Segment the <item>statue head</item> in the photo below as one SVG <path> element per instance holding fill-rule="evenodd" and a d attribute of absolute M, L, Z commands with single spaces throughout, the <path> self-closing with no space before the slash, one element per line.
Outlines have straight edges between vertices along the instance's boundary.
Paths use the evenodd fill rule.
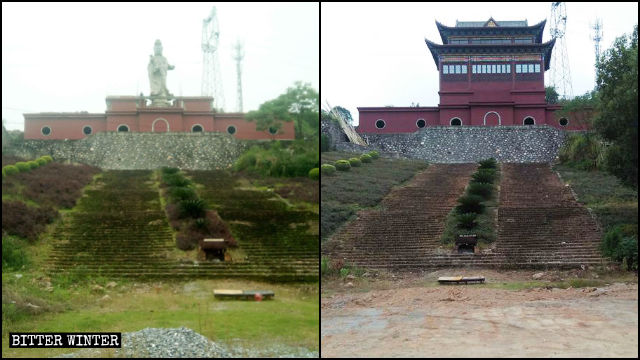
<path fill-rule="evenodd" d="M 158 56 L 162 55 L 162 51 L 163 51 L 162 45 L 160 40 L 156 40 L 154 46 L 154 53 L 157 57 Z"/>

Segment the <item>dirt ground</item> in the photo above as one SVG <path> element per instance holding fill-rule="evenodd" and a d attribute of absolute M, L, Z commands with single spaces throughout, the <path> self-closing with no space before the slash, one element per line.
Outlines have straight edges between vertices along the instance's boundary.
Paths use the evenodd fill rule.
<path fill-rule="evenodd" d="M 429 273 L 396 275 L 365 278 L 323 280 L 321 320 L 321 357 L 638 357 L 638 298 L 637 275 L 617 277 L 585 272 L 545 272 L 540 278 L 533 280 L 533 275 L 541 271 L 444 270 Z M 487 278 L 487 285 L 437 285 L 437 276 L 482 275 Z M 600 285 L 565 289 L 552 286 L 571 279 L 591 281 Z M 531 281 L 543 283 L 530 289 Z"/>

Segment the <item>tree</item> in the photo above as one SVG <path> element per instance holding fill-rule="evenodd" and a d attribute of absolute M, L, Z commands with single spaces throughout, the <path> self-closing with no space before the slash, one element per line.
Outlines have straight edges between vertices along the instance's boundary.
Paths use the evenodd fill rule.
<path fill-rule="evenodd" d="M 598 93 L 598 114 L 594 120 L 594 129 L 606 140 L 613 144 L 608 147 L 604 162 L 607 170 L 621 179 L 626 183 L 637 186 L 638 156 L 638 67 L 637 24 L 629 40 L 626 35 L 616 39 L 612 47 L 605 52 L 598 63 L 597 89 Z"/>
<path fill-rule="evenodd" d="M 556 90 L 554 86 L 547 86 L 549 87 L 545 87 L 545 97 L 546 103 L 550 104 L 554 104 L 558 103 L 559 99 L 559 95 Z"/>
<path fill-rule="evenodd" d="M 316 90 L 311 87 L 309 83 L 296 82 L 293 87 L 288 88 L 286 92 L 275 99 L 267 101 L 261 105 L 258 110 L 249 112 L 246 116 L 247 121 L 256 121 L 256 129 L 260 131 L 270 129 L 279 130 L 282 126 L 283 122 L 295 121 L 296 127 L 296 133 L 295 135 L 296 139 L 317 137 L 319 133 L 319 96 Z"/>
<path fill-rule="evenodd" d="M 332 111 L 338 113 L 347 123 L 352 124 L 353 124 L 353 119 L 351 114 L 350 111 L 340 106 L 336 106 L 334 107 L 333 107 Z"/>

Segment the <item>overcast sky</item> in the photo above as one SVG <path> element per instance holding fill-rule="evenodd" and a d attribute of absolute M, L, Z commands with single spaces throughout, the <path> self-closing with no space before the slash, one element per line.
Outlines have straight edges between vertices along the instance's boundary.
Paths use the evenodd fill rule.
<path fill-rule="evenodd" d="M 474 3 L 395 3 L 391 4 L 379 3 L 364 4 L 321 3 L 321 101 L 324 109 L 327 101 L 332 106 L 340 105 L 350 110 L 356 123 L 358 118 L 357 107 L 374 106 L 410 106 L 412 102 L 425 106 L 437 106 L 439 102 L 438 91 L 438 72 L 433 59 L 424 41 L 424 37 L 441 45 L 441 40 L 435 24 L 436 20 L 448 26 L 455 26 L 456 21 L 485 21 L 491 17 L 498 21 L 505 20 L 527 20 L 530 26 L 547 19 L 542 42 L 550 41 L 551 3 L 485 3 Z M 574 95 L 581 95 L 595 87 L 595 53 L 591 25 L 597 17 L 601 18 L 603 26 L 602 50 L 609 48 L 617 36 L 632 33 L 634 25 L 638 23 L 638 3 L 566 3 L 567 19 L 566 42 Z M 545 75 L 545 84 L 549 83 L 550 69 Z"/>
<path fill-rule="evenodd" d="M 147 66 L 156 39 L 161 39 L 164 49 L 163 54 L 175 68 L 167 75 L 167 87 L 175 96 L 201 96 L 202 56 L 201 46 L 202 20 L 209 15 L 212 6 L 216 5 L 220 34 L 220 60 L 226 111 L 236 111 L 236 69 L 231 46 L 238 40 L 243 41 L 245 52 L 242 81 L 244 111 L 255 110 L 265 101 L 275 98 L 299 80 L 310 83 L 319 90 L 319 3 L 284 3 L 276 4 L 254 3 L 206 3 L 50 4 L 14 4 L 2 2 L 2 116 L 8 129 L 23 129 L 23 113 L 38 112 L 63 112 L 86 111 L 100 114 L 106 110 L 106 95 L 126 95 L 149 94 Z"/>

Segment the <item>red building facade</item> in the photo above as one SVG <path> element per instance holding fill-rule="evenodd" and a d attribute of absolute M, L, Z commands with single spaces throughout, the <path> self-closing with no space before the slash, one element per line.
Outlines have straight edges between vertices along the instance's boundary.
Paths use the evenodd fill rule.
<path fill-rule="evenodd" d="M 536 125 L 548 125 L 567 130 L 587 130 L 586 121 L 572 121 L 570 116 L 560 116 L 555 113 L 561 106 L 547 104 L 545 98 L 544 72 L 548 70 L 555 39 L 542 44 L 542 35 L 546 20 L 529 27 L 526 21 L 496 21 L 491 17 L 487 22 L 457 22 L 455 27 L 448 27 L 436 21 L 442 41 L 440 45 L 425 39 L 439 73 L 440 104 L 436 107 L 359 107 L 359 122 L 358 131 L 362 133 L 397 133 L 414 132 L 428 126 L 469 126 Z"/>
<path fill-rule="evenodd" d="M 291 140 L 295 138 L 294 126 L 293 122 L 284 122 L 279 130 L 273 129 L 257 131 L 255 122 L 248 122 L 242 113 L 215 113 L 212 106 L 213 98 L 209 97 L 175 97 L 171 107 L 152 107 L 147 104 L 151 101 L 144 97 L 128 96 L 111 96 L 106 98 L 107 108 L 106 112 L 94 114 L 86 113 L 46 113 L 24 114 L 25 120 L 24 139 L 80 139 L 99 132 L 156 132 L 160 133 L 171 132 L 221 132 L 230 134 L 239 139 L 255 140 L 264 139 Z"/>

